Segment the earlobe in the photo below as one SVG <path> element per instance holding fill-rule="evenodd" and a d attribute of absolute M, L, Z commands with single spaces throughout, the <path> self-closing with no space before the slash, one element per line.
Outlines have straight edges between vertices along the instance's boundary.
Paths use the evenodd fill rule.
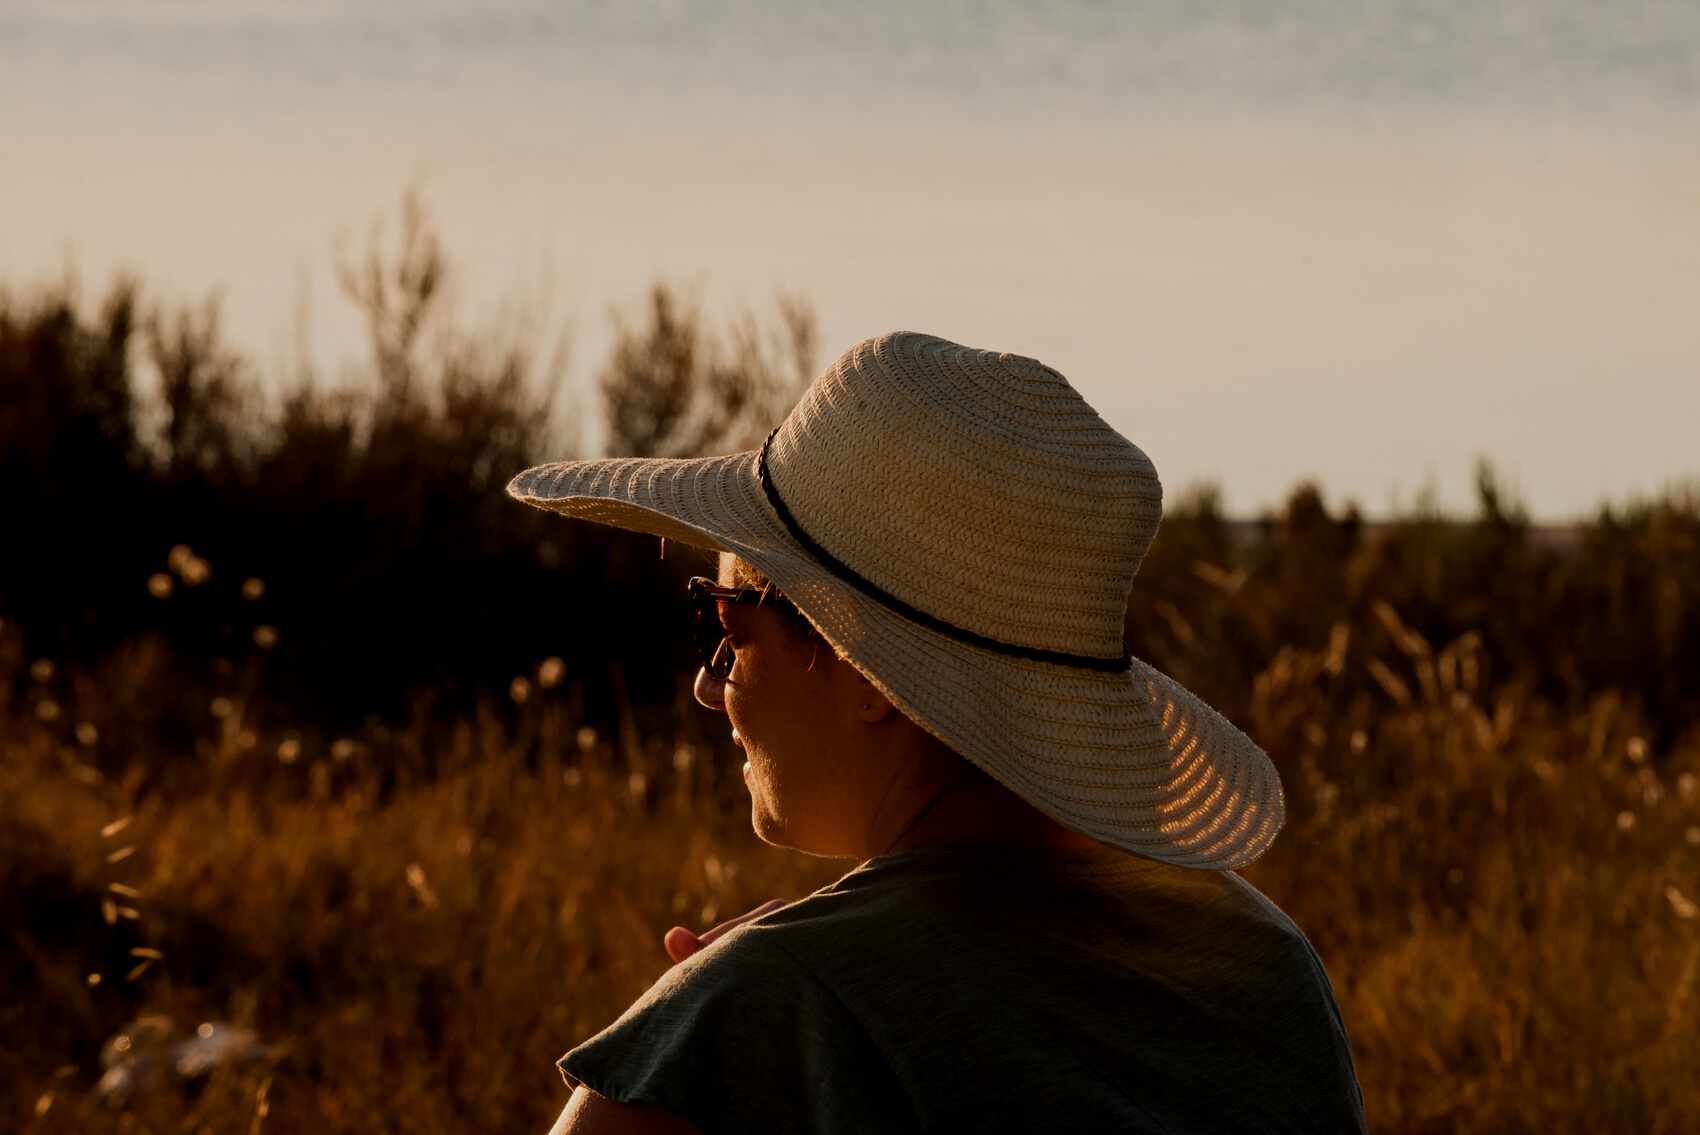
<path fill-rule="evenodd" d="M 863 677 L 866 688 L 862 692 L 863 696 L 860 704 L 858 716 L 863 721 L 870 724 L 881 722 L 892 713 L 894 708 L 889 700 L 875 688 Z"/>

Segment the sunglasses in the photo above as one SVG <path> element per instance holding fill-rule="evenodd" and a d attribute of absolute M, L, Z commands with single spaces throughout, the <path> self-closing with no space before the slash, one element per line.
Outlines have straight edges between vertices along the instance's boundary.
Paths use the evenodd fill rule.
<path fill-rule="evenodd" d="M 688 583 L 688 595 L 692 616 L 694 641 L 704 669 L 716 681 L 726 681 L 735 662 L 734 651 L 726 643 L 727 632 L 722 620 L 719 607 L 722 603 L 758 605 L 766 603 L 782 610 L 791 606 L 777 591 L 770 589 L 724 587 L 705 577 L 693 577 Z"/>

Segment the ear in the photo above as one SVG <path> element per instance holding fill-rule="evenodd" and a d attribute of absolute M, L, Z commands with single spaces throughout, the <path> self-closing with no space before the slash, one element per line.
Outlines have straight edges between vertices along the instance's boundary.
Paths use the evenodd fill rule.
<path fill-rule="evenodd" d="M 894 712 L 893 704 L 864 675 L 858 674 L 860 699 L 858 716 L 861 721 L 872 724 L 878 723 L 884 720 Z"/>

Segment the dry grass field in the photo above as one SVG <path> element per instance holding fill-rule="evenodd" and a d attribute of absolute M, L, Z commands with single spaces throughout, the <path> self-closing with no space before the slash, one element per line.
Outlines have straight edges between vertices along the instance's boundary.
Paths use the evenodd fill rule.
<path fill-rule="evenodd" d="M 278 762 L 279 738 L 248 742 L 237 710 L 211 726 L 203 787 L 179 799 L 148 795 L 94 773 L 88 748 L 15 711 L 4 729 L 4 843 L 9 901 L 31 904 L 30 936 L 15 936 L 34 975 L 24 1004 L 8 1005 L 5 1066 L 7 1128 L 40 1111 L 39 1130 L 388 1131 L 545 1130 L 567 1093 L 551 1061 L 617 1015 L 667 964 L 659 935 L 676 922 L 699 926 L 775 894 L 799 896 L 833 876 L 825 865 L 761 846 L 688 744 L 668 747 L 666 776 L 637 775 L 600 740 L 581 745 L 564 706 L 534 697 L 517 736 L 492 720 L 467 722 L 432 736 L 403 733 L 359 741 L 350 757 Z M 166 1015 L 184 1036 L 205 1020 L 252 1027 L 265 1049 L 186 1085 L 168 1071 L 115 1107 L 99 1098 L 94 1054 L 107 1032 L 139 1015 Z M 65 709 L 120 720 L 125 696 L 148 696 L 146 659 L 122 661 Z M 445 770 L 434 782 L 385 794 L 375 768 L 390 746 L 439 745 Z"/>
<path fill-rule="evenodd" d="M 681 705 L 668 733 L 606 740 L 579 722 L 569 698 L 532 681 L 521 706 L 423 730 L 374 728 L 286 762 L 292 739 L 250 730 L 241 702 L 210 706 L 194 756 L 110 741 L 162 691 L 155 653 L 143 642 L 92 673 L 31 678 L 16 637 L 0 651 L 0 690 L 15 691 L 0 720 L 0 850 L 16 950 L 2 1071 L 5 1113 L 42 1131 L 542 1130 L 565 1093 L 549 1062 L 612 1018 L 667 965 L 659 937 L 674 922 L 698 927 L 772 896 L 797 897 L 833 876 L 837 866 L 761 846 L 749 833 L 727 757 Z M 1281 762 L 1293 817 L 1274 850 L 1244 873 L 1298 919 L 1329 965 L 1352 1033 L 1369 1110 L 1376 1131 L 1688 1131 L 1700 1126 L 1700 974 L 1700 748 L 1693 733 L 1665 748 L 1629 700 L 1609 692 L 1571 710 L 1484 682 L 1492 668 L 1476 633 L 1430 645 L 1382 601 L 1363 627 L 1344 622 L 1314 649 L 1285 645 L 1254 678 L 1242 720 Z M 252 1028 L 263 1047 L 187 1082 L 167 1073 L 114 1107 L 95 1092 L 99 1042 L 143 1014 L 168 1016 L 182 1032 L 208 1020 Z M 403 785 L 382 770 L 431 749 L 437 776 Z M 196 765 L 174 788 L 140 791 L 152 762 Z M 1357 674 L 1374 688 L 1339 697 Z"/>
<path fill-rule="evenodd" d="M 96 318 L 60 295 L 0 305 L 0 1048 L 0 1131 L 153 1133 L 544 1131 L 567 1095 L 551 1061 L 614 1017 L 668 965 L 660 937 L 674 923 L 701 928 L 768 898 L 802 896 L 845 868 L 759 844 L 723 723 L 693 705 L 680 584 L 693 565 L 523 509 L 501 497 L 505 474 L 545 455 L 523 352 L 427 351 L 413 336 L 430 304 L 435 246 L 416 225 L 392 273 L 377 254 L 356 285 L 374 325 L 375 382 L 364 395 L 302 389 L 259 418 L 251 369 L 218 346 L 214 319 L 149 315 L 123 287 Z M 1418 514 L 1372 528 L 1301 486 L 1278 517 L 1229 525 L 1205 491 L 1175 499 L 1137 582 L 1126 622 L 1132 648 L 1222 709 L 1268 750 L 1285 779 L 1290 821 L 1272 851 L 1243 873 L 1296 918 L 1327 964 L 1351 1031 L 1373 1130 L 1386 1133 L 1700 1131 L 1700 498 L 1690 491 L 1610 510 L 1559 533 L 1534 530 L 1483 473 L 1475 519 Z M 781 401 L 788 367 L 806 373 L 812 324 L 795 305 L 772 340 L 749 326 L 716 349 L 689 308 L 658 290 L 603 378 L 609 418 L 628 453 L 731 444 Z M 132 379 L 139 336 L 161 378 L 164 402 L 150 404 Z"/>

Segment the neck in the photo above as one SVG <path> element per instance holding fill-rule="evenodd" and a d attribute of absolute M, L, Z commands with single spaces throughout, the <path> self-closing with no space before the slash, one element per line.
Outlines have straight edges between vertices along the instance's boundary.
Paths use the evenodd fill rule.
<path fill-rule="evenodd" d="M 988 846 L 1029 847 L 1056 850 L 1089 850 L 1103 847 L 1099 843 L 1060 824 L 995 781 L 971 768 L 963 776 L 943 786 L 919 808 L 908 824 L 881 854 L 922 846 Z"/>

